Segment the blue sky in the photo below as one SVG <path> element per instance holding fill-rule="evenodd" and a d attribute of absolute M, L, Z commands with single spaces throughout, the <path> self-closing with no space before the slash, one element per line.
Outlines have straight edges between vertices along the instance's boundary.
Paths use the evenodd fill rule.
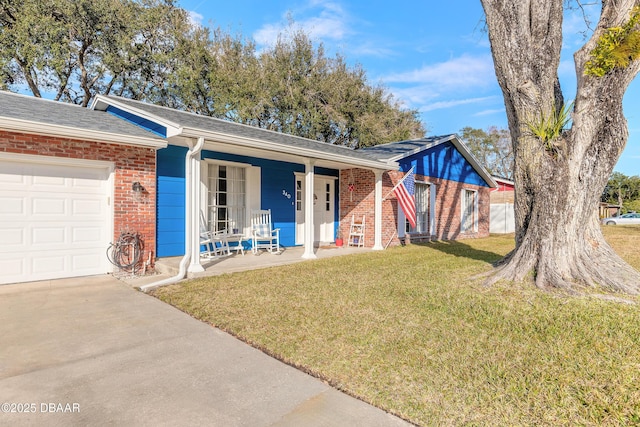
<path fill-rule="evenodd" d="M 289 17 L 311 35 L 312 39 L 323 43 L 328 54 L 341 53 L 350 64 L 361 64 L 366 71 L 370 83 L 383 85 L 408 107 L 418 109 L 430 135 L 457 133 L 465 126 L 485 129 L 491 126 L 507 127 L 502 95 L 496 80 L 487 35 L 483 31 L 483 11 L 479 0 L 415 1 L 399 1 L 394 3 L 378 0 L 279 0 L 260 1 L 179 0 L 179 5 L 190 12 L 194 20 L 202 25 L 216 27 L 254 39 L 259 49 L 273 43 L 278 34 L 287 28 Z M 640 79 L 635 80 L 626 94 L 624 106 L 629 125 L 629 141 L 615 169 L 627 175 L 640 175 Z M 566 100 L 572 100 L 575 95 L 575 79 L 572 54 L 583 42 L 581 33 L 586 27 L 581 15 L 568 13 L 564 23 L 564 45 L 560 76 Z"/>

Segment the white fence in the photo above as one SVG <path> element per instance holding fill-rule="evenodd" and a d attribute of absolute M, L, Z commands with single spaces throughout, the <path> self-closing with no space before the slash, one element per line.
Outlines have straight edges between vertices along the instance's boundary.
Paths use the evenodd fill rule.
<path fill-rule="evenodd" d="M 514 205 L 509 203 L 503 203 L 499 204 L 490 204 L 490 233 L 511 233 L 515 232 Z"/>

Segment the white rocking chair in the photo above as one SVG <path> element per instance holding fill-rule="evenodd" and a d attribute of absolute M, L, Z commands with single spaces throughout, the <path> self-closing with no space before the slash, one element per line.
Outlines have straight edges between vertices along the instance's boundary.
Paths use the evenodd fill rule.
<path fill-rule="evenodd" d="M 226 230 L 215 232 L 208 230 L 203 212 L 200 212 L 200 245 L 206 248 L 200 254 L 200 256 L 209 259 L 215 258 L 221 256 L 231 255 L 227 238 L 227 234 Z"/>
<path fill-rule="evenodd" d="M 264 249 L 271 253 L 280 254 L 279 233 L 280 229 L 273 229 L 271 218 L 271 209 L 267 210 L 253 210 L 251 216 L 252 249 L 253 254 L 257 254 L 259 249 Z"/>

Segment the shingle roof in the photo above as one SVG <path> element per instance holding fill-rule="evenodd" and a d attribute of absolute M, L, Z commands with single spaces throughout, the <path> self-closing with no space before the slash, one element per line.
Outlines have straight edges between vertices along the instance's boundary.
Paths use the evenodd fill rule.
<path fill-rule="evenodd" d="M 341 156 L 347 156 L 357 159 L 376 162 L 382 160 L 362 150 L 358 150 L 282 133 L 211 117 L 160 106 L 124 98 L 112 96 L 100 96 L 97 103 L 106 99 L 144 112 L 166 121 L 177 128 L 187 128 L 219 133 L 269 142 L 285 146 L 317 151 L 327 154 Z M 94 102 L 94 108 L 98 108 Z"/>
<path fill-rule="evenodd" d="M 45 125 L 60 126 L 85 130 L 103 132 L 119 135 L 145 138 L 163 141 L 163 139 L 139 127 L 110 115 L 71 104 L 3 91 L 0 91 L 0 117 L 38 123 Z"/>
<path fill-rule="evenodd" d="M 367 147 L 362 149 L 364 151 L 369 155 L 381 161 L 397 160 L 439 144 L 453 139 L 456 137 L 453 133 L 449 135 L 441 136 L 432 136 L 419 139 L 394 142 Z"/>

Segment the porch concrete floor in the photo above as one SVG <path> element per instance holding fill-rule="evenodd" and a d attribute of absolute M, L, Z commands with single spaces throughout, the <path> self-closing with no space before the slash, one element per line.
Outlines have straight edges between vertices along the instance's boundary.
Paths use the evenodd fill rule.
<path fill-rule="evenodd" d="M 202 257 L 201 264 L 206 270 L 202 272 L 188 273 L 189 278 L 212 276 L 236 272 L 252 270 L 301 262 L 310 260 L 301 258 L 304 252 L 304 247 L 289 247 L 282 250 L 280 254 L 272 254 L 261 250 L 256 256 L 249 249 L 244 255 L 232 251 L 232 255 L 209 260 Z M 360 253 L 370 252 L 372 248 L 350 247 L 321 246 L 313 249 L 317 259 Z M 156 260 L 156 270 L 159 274 L 170 276 L 177 274 L 182 257 L 165 257 Z"/>

